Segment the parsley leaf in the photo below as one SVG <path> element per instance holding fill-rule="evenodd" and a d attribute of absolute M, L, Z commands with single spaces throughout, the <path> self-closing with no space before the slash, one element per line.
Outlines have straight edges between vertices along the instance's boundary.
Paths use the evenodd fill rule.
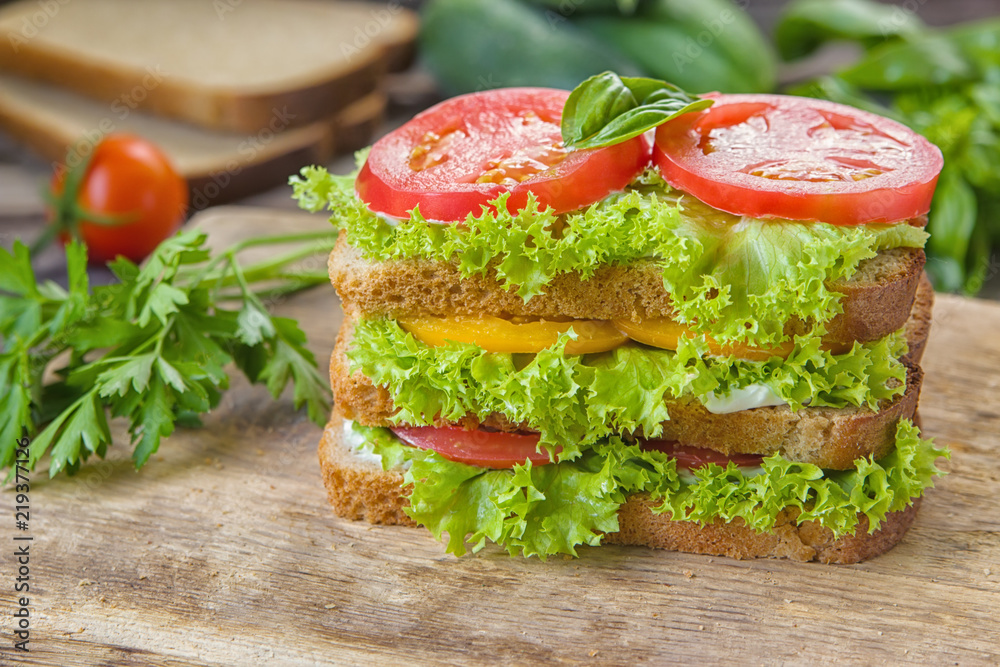
<path fill-rule="evenodd" d="M 336 238 L 335 230 L 248 240 L 214 257 L 206 247 L 206 234 L 189 230 L 161 243 L 142 268 L 120 257 L 109 266 L 121 282 L 90 289 L 86 274 L 87 249 L 76 241 L 67 246 L 68 290 L 50 282 L 39 284 L 32 269 L 29 250 L 18 240 L 11 251 L 0 251 L 0 467 L 12 466 L 15 441 L 26 433 L 33 438 L 29 451 L 29 467 L 48 456 L 49 475 L 74 471 L 93 454 L 103 457 L 112 442 L 109 417 L 126 419 L 135 468 L 143 467 L 178 423 L 188 423 L 217 406 L 230 381 L 227 367 L 234 363 L 253 382 L 262 382 L 276 399 L 291 382 L 295 409 L 305 405 L 310 419 L 321 426 L 329 415 L 329 389 L 306 345 L 306 337 L 293 320 L 272 316 L 252 285 L 259 281 L 283 293 L 326 281 L 326 276 L 293 271 L 290 267 L 303 258 L 328 254 Z M 309 241 L 302 248 L 245 268 L 237 261 L 237 253 L 246 246 Z"/>

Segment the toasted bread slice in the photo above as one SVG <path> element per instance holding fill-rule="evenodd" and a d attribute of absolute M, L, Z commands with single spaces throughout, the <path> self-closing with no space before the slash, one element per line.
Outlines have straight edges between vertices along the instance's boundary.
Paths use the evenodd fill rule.
<path fill-rule="evenodd" d="M 650 511 L 652 504 L 647 495 L 632 495 L 619 510 L 619 532 L 606 534 L 604 542 L 608 544 L 636 545 L 699 554 L 726 556 L 737 559 L 764 558 L 786 558 L 790 560 L 845 564 L 860 562 L 887 552 L 901 540 L 914 521 L 921 501 L 918 497 L 910 507 L 889 514 L 878 530 L 869 534 L 867 517 L 860 515 L 856 533 L 836 539 L 831 531 L 811 521 L 796 525 L 797 509 L 793 508 L 782 513 L 771 532 L 761 533 L 747 527 L 740 519 L 727 523 L 720 520 L 704 526 L 690 521 L 672 521 L 669 514 L 656 514 Z"/>
<path fill-rule="evenodd" d="M 641 260 L 625 266 L 602 266 L 590 280 L 582 280 L 577 273 L 560 274 L 547 286 L 545 292 L 525 302 L 513 291 L 504 290 L 492 274 L 462 278 L 456 262 L 445 263 L 420 259 L 368 262 L 357 249 L 349 245 L 343 232 L 329 259 L 330 277 L 342 300 L 345 312 L 353 317 L 386 315 L 392 317 L 420 313 L 440 316 L 487 314 L 538 317 L 568 317 L 580 319 L 605 319 L 628 318 L 634 321 L 674 315 L 669 293 L 664 290 L 661 272 L 654 260 Z M 861 263 L 853 279 L 828 285 L 842 295 L 843 312 L 827 324 L 829 341 L 839 343 L 866 342 L 878 339 L 902 327 L 907 320 L 926 258 L 922 249 L 891 249 Z M 800 328 L 793 322 L 787 330 L 792 334 Z"/>
<path fill-rule="evenodd" d="M 619 511 L 619 532 L 605 534 L 604 543 L 636 545 L 693 553 L 728 556 L 739 559 L 756 558 L 786 558 L 799 561 L 816 560 L 827 563 L 854 563 L 884 553 L 900 541 L 915 518 L 919 500 L 907 509 L 889 514 L 880 529 L 869 535 L 867 518 L 861 515 L 855 534 L 835 539 L 831 531 L 812 522 L 795 525 L 797 509 L 786 510 L 779 519 L 779 524 L 770 532 L 760 533 L 746 527 L 741 520 L 730 523 L 717 522 L 703 526 L 695 522 L 670 520 L 670 514 L 655 514 L 650 511 L 651 501 L 644 493 L 630 496 Z M 318 450 L 321 471 L 330 502 L 338 516 L 354 520 L 365 519 L 372 523 L 413 526 L 417 525 L 403 512 L 408 503 L 403 496 L 403 475 L 401 471 L 383 471 L 380 466 L 355 456 L 343 441 L 343 420 L 335 416 L 325 429 Z"/>
<path fill-rule="evenodd" d="M 0 69 L 69 88 L 112 109 L 139 109 L 205 127 L 251 134 L 272 127 L 278 112 L 287 127 L 309 124 L 327 117 L 375 90 L 386 68 L 405 66 L 411 56 L 419 25 L 414 13 L 399 7 L 376 7 L 365 3 L 256 0 L 228 3 L 197 0 L 78 0 L 60 3 L 55 11 L 45 16 L 36 2 L 19 2 L 0 9 Z"/>
<path fill-rule="evenodd" d="M 911 314 L 905 325 L 904 332 L 909 348 L 907 354 L 903 357 L 904 361 L 919 365 L 921 363 L 930 331 L 935 292 L 928 276 L 924 271 L 920 278 L 911 310 Z"/>
<path fill-rule="evenodd" d="M 916 411 L 923 375 L 919 367 L 909 365 L 905 393 L 880 407 L 878 413 L 864 407 L 832 408 L 803 408 L 794 412 L 787 406 L 763 407 L 726 414 L 712 414 L 693 398 L 668 401 L 667 407 L 670 419 L 662 423 L 662 438 L 688 445 L 709 448 L 727 455 L 742 454 L 770 455 L 776 452 L 791 460 L 810 463 L 828 469 L 850 469 L 859 457 L 881 458 L 891 452 L 895 444 L 896 426 L 900 419 L 910 419 Z"/>
<path fill-rule="evenodd" d="M 685 445 L 709 448 L 729 455 L 738 454 L 768 455 L 778 452 L 788 459 L 832 469 L 848 469 L 859 456 L 872 456 L 879 458 L 889 453 L 894 445 L 895 427 L 900 418 L 912 418 L 917 406 L 922 380 L 920 367 L 909 365 L 906 392 L 884 405 L 877 413 L 864 407 L 834 408 L 803 408 L 794 412 L 787 406 L 762 407 L 726 414 L 711 414 L 695 399 L 688 397 L 665 401 L 670 419 L 662 423 L 664 439 L 673 440 Z M 396 409 L 387 390 L 376 386 L 360 372 L 349 374 L 343 339 L 337 345 L 331 361 L 331 379 L 336 404 L 344 416 L 369 426 L 388 426 Z M 518 430 L 526 425 L 512 423 L 501 414 L 492 414 L 481 422 L 472 414 L 457 423 L 466 428 L 475 428 L 480 425 L 503 430 Z M 435 425 L 442 426 L 456 423 L 440 419 Z M 350 326 L 345 324 L 344 334 L 349 332 Z"/>
<path fill-rule="evenodd" d="M 405 502 L 401 497 L 403 486 L 403 472 L 398 470 L 383 471 L 381 466 L 356 456 L 343 441 L 344 425 L 342 418 L 334 416 L 324 430 L 318 451 L 324 483 L 328 491 L 328 497 L 338 516 L 354 520 L 364 519 L 375 524 L 416 526 L 417 524 L 404 513 Z"/>
<path fill-rule="evenodd" d="M 883 456 L 891 451 L 894 441 L 895 426 L 899 419 L 912 417 L 916 409 L 922 381 L 922 372 L 917 365 L 928 333 L 933 291 L 926 277 L 922 283 L 906 330 L 911 351 L 904 360 L 908 367 L 907 387 L 904 394 L 883 405 L 877 413 L 865 408 L 804 408 L 794 412 L 787 406 L 764 407 L 727 414 L 712 414 L 692 397 L 668 400 L 666 405 L 671 419 L 663 423 L 663 437 L 688 445 L 710 448 L 728 454 L 771 454 L 777 452 L 792 460 L 816 464 L 823 468 L 848 469 L 859 456 Z M 330 372 L 335 401 L 344 416 L 370 426 L 386 426 L 396 409 L 386 388 L 376 386 L 360 372 L 351 373 L 346 353 L 352 341 L 354 320 L 349 317 L 342 327 L 331 359 Z M 482 421 L 485 426 L 506 430 L 513 430 L 524 426 L 509 422 L 503 415 L 495 414 Z M 466 428 L 476 428 L 481 422 L 471 414 L 459 423 Z"/>

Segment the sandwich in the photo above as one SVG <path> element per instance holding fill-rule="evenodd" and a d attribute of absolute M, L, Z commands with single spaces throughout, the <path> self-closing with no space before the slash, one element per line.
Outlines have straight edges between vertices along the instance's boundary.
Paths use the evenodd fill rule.
<path fill-rule="evenodd" d="M 546 89 L 498 89 L 452 98 L 422 113 L 360 154 L 357 173 L 339 177 L 312 166 L 291 180 L 301 207 L 328 211 L 341 234 L 328 265 L 346 315 L 329 367 L 336 406 L 318 448 L 323 477 L 334 512 L 346 518 L 425 527 L 457 556 L 491 542 L 526 556 L 577 555 L 579 546 L 619 543 L 714 555 L 854 562 L 883 553 L 903 538 L 947 451 L 920 436 L 916 412 L 922 377 L 919 363 L 930 325 L 933 292 L 923 272 L 926 216 L 942 160 L 940 151 L 902 124 L 826 101 L 772 95 L 691 95 L 663 82 L 604 73 L 570 92 Z"/>

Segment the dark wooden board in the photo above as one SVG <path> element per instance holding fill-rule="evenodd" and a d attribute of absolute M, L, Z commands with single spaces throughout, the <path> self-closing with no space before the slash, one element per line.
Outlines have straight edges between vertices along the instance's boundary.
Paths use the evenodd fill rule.
<path fill-rule="evenodd" d="M 132 470 L 123 438 L 108 461 L 89 464 L 74 478 L 48 479 L 38 470 L 32 481 L 32 652 L 10 652 L 12 559 L 5 555 L 0 582 L 4 602 L 1 664 L 65 665 L 314 664 L 630 664 L 674 662 L 760 664 L 840 662 L 868 664 L 998 664 L 1000 648 L 1000 305 L 941 296 L 925 360 L 926 379 L 921 406 L 925 432 L 952 446 L 950 473 L 931 490 L 912 530 L 890 554 L 853 566 L 730 560 L 627 547 L 583 548 L 579 559 L 512 559 L 494 546 L 458 560 L 422 530 L 372 526 L 340 520 L 329 511 L 314 454 L 321 430 L 263 392 L 238 380 L 203 429 L 178 431 L 140 473 Z M 333 288 L 298 295 L 278 308 L 301 321 L 318 355 L 328 355 L 341 317 Z M 295 214 L 228 208 L 201 218 L 217 238 L 322 222 Z M 2 552 L 11 552 L 13 494 L 3 493 Z"/>

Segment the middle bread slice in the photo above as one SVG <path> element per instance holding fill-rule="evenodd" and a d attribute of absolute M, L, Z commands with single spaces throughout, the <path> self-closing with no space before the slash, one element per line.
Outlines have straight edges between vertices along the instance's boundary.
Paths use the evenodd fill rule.
<path fill-rule="evenodd" d="M 811 405 L 758 407 L 721 414 L 710 412 L 696 396 L 664 394 L 662 407 L 669 416 L 658 423 L 657 437 L 685 445 L 708 448 L 727 454 L 780 454 L 788 459 L 831 469 L 849 469 L 859 457 L 881 458 L 893 450 L 897 423 L 902 419 L 912 419 L 916 410 L 922 377 L 918 364 L 928 333 L 934 291 L 918 269 L 909 288 L 911 270 L 903 263 L 893 267 L 892 279 L 880 289 L 901 289 L 901 298 L 886 301 L 907 304 L 901 321 L 897 314 L 886 318 L 900 334 L 883 333 L 905 338 L 908 350 L 899 361 L 905 368 L 905 377 L 887 382 L 896 390 L 873 405 L 871 401 L 840 407 L 824 407 Z M 349 315 L 342 328 L 331 361 L 331 381 L 341 415 L 367 426 L 390 426 L 399 423 L 401 406 L 388 387 L 373 380 L 349 359 L 358 325 L 386 318 L 385 313 L 360 315 L 357 303 L 344 303 Z M 490 412 L 472 410 L 460 415 L 453 408 L 446 413 L 421 414 L 421 421 L 439 426 L 457 423 L 467 428 L 484 427 L 503 430 L 531 430 L 531 425 L 502 409 Z M 351 292 L 335 274 L 342 296 Z M 854 330 L 852 337 L 861 342 L 869 338 Z M 625 430 L 617 434 L 642 436 L 641 432 Z M 355 282 L 356 295 L 362 283 L 373 284 L 370 280 Z M 344 257 L 340 256 L 336 266 L 344 267 Z M 845 306 L 845 311 L 851 314 L 853 307 Z M 877 276 L 878 266 L 869 270 Z M 630 400 L 623 391 L 622 401 Z M 378 360 L 369 362 L 379 367 Z"/>

